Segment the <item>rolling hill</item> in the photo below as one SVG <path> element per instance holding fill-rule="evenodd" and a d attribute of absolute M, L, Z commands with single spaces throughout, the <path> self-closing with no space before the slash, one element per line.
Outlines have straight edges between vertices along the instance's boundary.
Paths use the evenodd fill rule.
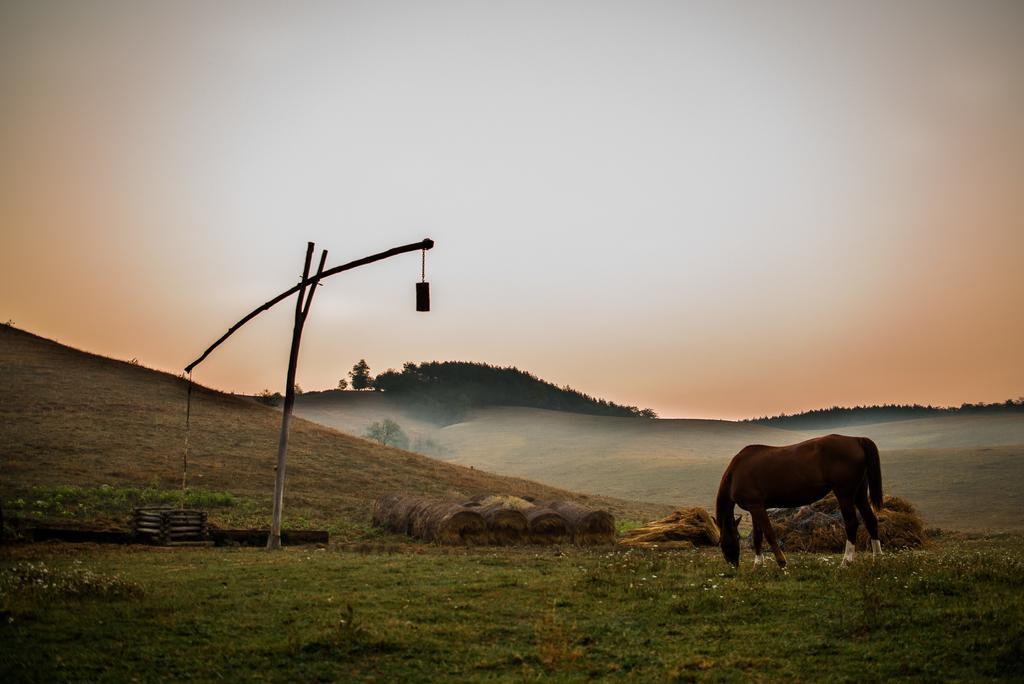
<path fill-rule="evenodd" d="M 327 392 L 299 397 L 296 414 L 348 433 L 362 434 L 369 423 L 390 416 L 413 437 L 431 439 L 444 449 L 446 460 L 494 472 L 537 480 L 574 490 L 674 505 L 684 504 L 711 505 L 725 464 L 741 448 L 750 443 L 789 444 L 834 430 L 794 431 L 746 422 L 625 418 L 579 414 L 520 407 L 489 407 L 470 411 L 461 422 L 442 427 L 430 422 L 413 408 L 384 393 Z M 913 500 L 931 525 L 964 530 L 1021 530 L 1024 522 L 1017 513 L 1024 505 L 1024 416 L 1018 414 L 948 415 L 844 428 L 834 431 L 872 437 L 881 448 L 886 491 Z"/>
<path fill-rule="evenodd" d="M 8 326 L 0 326 L 0 495 L 6 500 L 27 495 L 33 486 L 157 486 L 170 489 L 180 486 L 184 436 L 186 381 L 172 375 L 73 349 Z M 445 463 L 413 453 L 388 448 L 297 418 L 291 431 L 284 522 L 301 520 L 337 526 L 363 525 L 369 520 L 371 499 L 390 490 L 458 497 L 494 492 L 588 500 L 627 518 L 640 519 L 663 513 L 666 507 L 577 494 L 522 479 L 493 475 L 467 466 Z M 252 502 L 261 515 L 269 516 L 280 416 L 277 411 L 247 399 L 197 387 L 193 395 L 188 478 L 193 487 L 229 492 Z"/>

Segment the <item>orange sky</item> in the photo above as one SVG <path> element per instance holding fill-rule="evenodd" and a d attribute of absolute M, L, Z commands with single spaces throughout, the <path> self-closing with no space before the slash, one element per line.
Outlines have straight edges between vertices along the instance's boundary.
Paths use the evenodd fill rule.
<path fill-rule="evenodd" d="M 1016 2 L 919 2 L 823 6 L 819 3 L 513 3 L 306 3 L 300 10 L 266 2 L 214 9 L 201 2 L 142 8 L 133 2 L 4 3 L 0 8 L 0 247 L 0 319 L 87 350 L 177 371 L 250 309 L 295 283 L 307 239 L 330 250 L 329 266 L 429 236 L 438 242 L 427 258 L 435 311 L 416 315 L 411 302 L 420 260 L 411 254 L 336 277 L 318 292 L 304 340 L 298 380 L 307 390 L 331 387 L 362 356 L 375 372 L 408 361 L 459 359 L 513 365 L 616 402 L 652 407 L 664 417 L 740 417 L 858 403 L 996 401 L 1024 395 L 1024 276 L 1024 5 Z M 290 333 L 290 305 L 282 305 L 244 329 L 197 370 L 199 382 L 240 393 L 282 388 Z"/>

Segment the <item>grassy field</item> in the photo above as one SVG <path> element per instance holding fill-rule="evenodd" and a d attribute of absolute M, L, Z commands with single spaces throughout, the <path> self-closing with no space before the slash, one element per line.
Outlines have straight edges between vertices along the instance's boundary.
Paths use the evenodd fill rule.
<path fill-rule="evenodd" d="M 609 677 L 645 681 L 843 681 L 1015 679 L 1024 668 L 1024 541 L 1019 536 L 994 539 L 947 539 L 925 551 L 886 554 L 879 562 L 862 556 L 851 568 L 837 568 L 838 555 L 792 554 L 789 574 L 774 569 L 730 571 L 715 550 L 664 552 L 557 549 L 454 550 L 409 544 L 362 552 L 292 548 L 274 554 L 259 550 L 118 548 L 52 544 L 3 548 L 0 553 L 0 681 L 200 680 L 323 681 L 526 680 L 546 676 L 566 682 Z"/>

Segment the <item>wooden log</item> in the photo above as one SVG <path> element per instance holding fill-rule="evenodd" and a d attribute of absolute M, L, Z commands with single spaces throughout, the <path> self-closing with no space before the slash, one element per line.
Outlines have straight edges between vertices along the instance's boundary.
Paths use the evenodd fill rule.
<path fill-rule="evenodd" d="M 265 546 L 269 533 L 269 529 L 210 529 L 208 533 L 210 538 L 219 545 L 232 544 L 247 546 Z M 329 532 L 324 530 L 282 530 L 281 537 L 282 543 L 288 545 L 311 544 L 329 544 Z"/>
<path fill-rule="evenodd" d="M 282 532 L 282 542 L 290 544 L 312 544 L 314 543 L 325 544 L 329 543 L 329 532 L 325 530 L 286 530 Z"/>
<path fill-rule="evenodd" d="M 215 546 L 215 542 L 210 540 L 199 540 L 195 541 L 169 541 L 164 545 L 171 547 L 211 547 Z"/>
<path fill-rule="evenodd" d="M 131 541 L 131 534 L 125 531 L 108 531 L 42 527 L 37 527 L 31 531 L 31 540 L 38 542 L 51 540 L 79 543 L 127 543 Z"/>

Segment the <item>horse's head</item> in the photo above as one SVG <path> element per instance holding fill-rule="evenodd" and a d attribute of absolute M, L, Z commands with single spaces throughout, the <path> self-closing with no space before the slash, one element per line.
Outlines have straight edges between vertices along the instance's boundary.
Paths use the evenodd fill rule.
<path fill-rule="evenodd" d="M 731 515 L 724 517 L 725 523 L 724 525 L 715 518 L 713 519 L 719 527 L 720 535 L 720 546 L 725 560 L 737 568 L 739 566 L 740 550 L 740 544 L 738 530 L 738 524 L 743 516 L 737 516 L 733 520 Z"/>

